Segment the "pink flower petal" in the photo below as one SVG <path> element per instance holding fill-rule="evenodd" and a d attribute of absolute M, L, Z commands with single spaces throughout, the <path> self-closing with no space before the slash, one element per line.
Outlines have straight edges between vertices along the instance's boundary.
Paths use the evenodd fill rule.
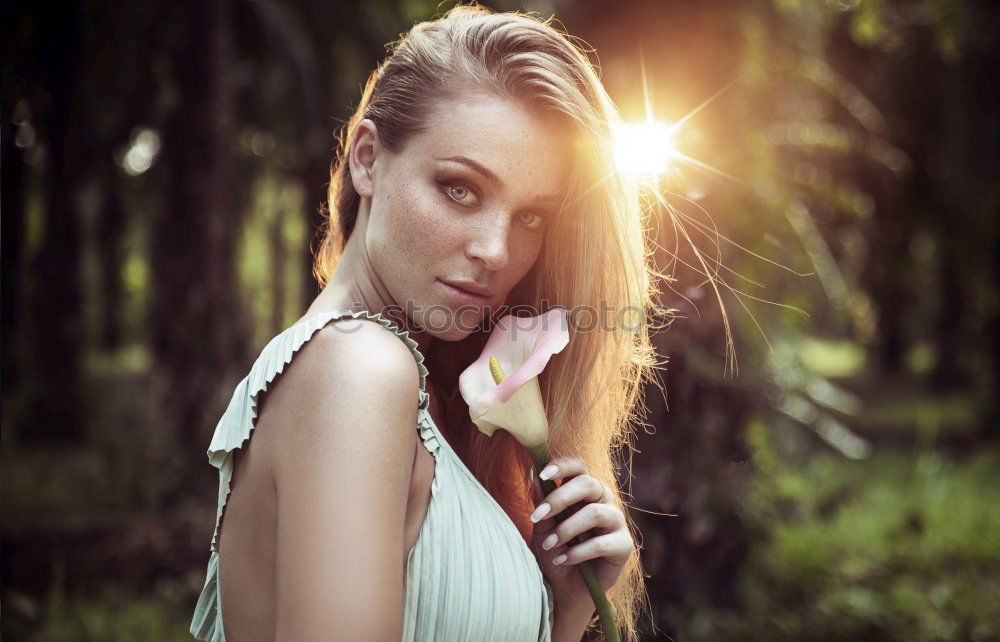
<path fill-rule="evenodd" d="M 531 317 L 519 317 L 509 314 L 499 320 L 492 332 L 480 357 L 460 375 L 460 389 L 464 398 L 470 407 L 470 415 L 475 419 L 510 400 L 516 391 L 543 371 L 553 354 L 560 352 L 569 342 L 567 314 L 565 308 L 553 308 L 544 314 Z M 499 386 L 495 383 L 489 370 L 489 359 L 491 355 L 497 358 L 507 376 Z"/>

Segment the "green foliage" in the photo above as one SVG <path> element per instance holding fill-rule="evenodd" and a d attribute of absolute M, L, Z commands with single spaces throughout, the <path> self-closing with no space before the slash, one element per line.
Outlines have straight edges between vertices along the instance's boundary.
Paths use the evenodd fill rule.
<path fill-rule="evenodd" d="M 129 335 L 141 338 L 145 336 L 145 325 L 151 298 L 149 254 L 146 226 L 138 224 L 135 220 L 131 220 L 123 239 L 123 256 L 121 280 L 124 299 L 124 308 L 122 317 L 129 330 Z"/>
<path fill-rule="evenodd" d="M 275 171 L 265 171 L 257 178 L 252 189 L 251 205 L 238 252 L 237 263 L 243 295 L 253 316 L 254 345 L 263 346 L 269 338 L 297 319 L 302 312 L 303 255 L 308 245 L 301 187 Z"/>
<path fill-rule="evenodd" d="M 739 618 L 727 622 L 732 639 L 805 640 L 846 640 L 867 639 L 919 641 L 996 639 L 1000 632 L 1000 457 L 1000 449 L 992 447 L 961 461 L 930 450 L 916 455 L 880 452 L 861 462 L 828 455 L 813 457 L 797 467 L 776 454 L 771 442 L 782 437 L 779 430 L 757 421 L 748 433 L 759 469 L 747 505 L 749 521 L 760 534 L 740 584 L 746 605 Z"/>
<path fill-rule="evenodd" d="M 87 416 L 87 443 L 78 447 L 22 448 L 6 434 L 0 476 L 4 497 L 0 513 L 6 524 L 29 525 L 39 519 L 57 524 L 76 521 L 83 524 L 115 511 L 146 510 L 156 507 L 176 480 L 179 463 L 165 444 L 171 443 L 162 418 L 152 408 L 151 399 L 143 392 L 149 387 L 148 379 L 133 369 L 149 364 L 148 354 L 137 349 L 121 351 L 117 358 L 106 355 L 89 358 L 92 379 L 86 391 L 90 406 Z"/>
<path fill-rule="evenodd" d="M 871 45 L 884 42 L 889 32 L 885 23 L 885 12 L 882 0 L 863 0 L 854 14 L 851 23 L 851 31 L 853 36 L 860 44 Z"/>
<path fill-rule="evenodd" d="M 5 607 L 5 632 L 27 642 L 133 642 L 139 640 L 146 642 L 188 642 L 192 639 L 187 626 L 190 616 L 188 605 L 161 594 L 136 594 L 122 587 L 109 585 L 95 595 L 66 595 L 57 590 L 51 591 L 42 610 L 35 615 L 40 621 L 33 623 L 25 616 L 39 609 L 20 595 L 9 596 Z"/>
<path fill-rule="evenodd" d="M 810 337 L 803 337 L 798 349 L 799 355 L 805 365 L 810 371 L 826 377 L 844 377 L 858 374 L 865 364 L 866 355 L 863 347 L 854 342 L 846 340 L 831 341 Z"/>

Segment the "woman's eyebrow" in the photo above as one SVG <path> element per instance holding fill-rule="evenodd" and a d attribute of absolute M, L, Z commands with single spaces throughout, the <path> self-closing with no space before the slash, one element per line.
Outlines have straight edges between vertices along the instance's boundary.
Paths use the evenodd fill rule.
<path fill-rule="evenodd" d="M 503 184 L 500 178 L 495 173 L 476 161 L 464 156 L 451 156 L 453 157 L 438 158 L 438 160 L 451 161 L 463 164 L 480 174 L 495 187 L 502 187 Z"/>

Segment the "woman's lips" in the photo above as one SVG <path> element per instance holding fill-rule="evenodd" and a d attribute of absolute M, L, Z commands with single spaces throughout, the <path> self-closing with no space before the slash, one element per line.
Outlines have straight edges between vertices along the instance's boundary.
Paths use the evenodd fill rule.
<path fill-rule="evenodd" d="M 479 307 L 488 303 L 490 298 L 486 296 L 473 293 L 463 289 L 448 284 L 437 278 L 437 282 L 453 302 L 458 305 L 466 305 Z"/>

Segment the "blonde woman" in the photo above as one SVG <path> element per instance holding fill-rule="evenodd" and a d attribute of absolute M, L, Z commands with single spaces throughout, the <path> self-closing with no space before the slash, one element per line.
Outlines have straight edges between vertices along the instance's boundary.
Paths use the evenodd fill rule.
<path fill-rule="evenodd" d="M 487 439 L 472 424 L 457 392 L 457 375 L 477 356 L 486 336 L 484 320 L 502 306 L 604 310 L 648 310 L 652 297 L 642 218 L 635 189 L 611 167 L 610 131 L 618 116 L 585 54 L 551 24 L 523 14 L 498 14 L 466 5 L 412 28 L 371 76 L 356 111 L 343 133 L 329 188 L 329 221 L 313 266 L 323 290 L 299 321 L 270 341 L 236 390 L 209 447 L 210 462 L 220 469 L 219 507 L 206 580 L 190 630 L 204 640 L 436 640 L 578 640 L 598 618 L 576 564 L 589 559 L 615 610 L 620 630 L 629 638 L 645 595 L 636 544 L 613 466 L 614 448 L 627 444 L 642 381 L 653 365 L 647 330 L 607 326 L 574 333 L 540 378 L 551 427 L 550 448 L 557 489 L 544 498 L 528 457 L 506 432 Z M 573 515 L 557 525 L 554 515 Z"/>

